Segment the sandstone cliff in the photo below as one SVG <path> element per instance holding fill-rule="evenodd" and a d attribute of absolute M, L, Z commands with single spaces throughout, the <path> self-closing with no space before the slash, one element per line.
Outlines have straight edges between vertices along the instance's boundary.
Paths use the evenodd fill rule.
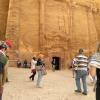
<path fill-rule="evenodd" d="M 88 55 L 92 53 L 96 50 L 97 41 L 98 42 L 100 38 L 100 33 L 99 29 L 100 23 L 100 1 L 98 0 L 92 1 L 94 0 L 73 0 L 75 1 L 69 0 L 20 0 L 10 0 L 9 5 L 9 11 L 8 16 L 6 33 L 6 37 L 12 39 L 14 43 L 14 47 L 13 49 L 19 58 L 30 58 L 40 52 L 44 53 L 49 60 L 50 62 L 53 56 L 54 57 L 60 57 L 61 59 L 61 66 L 66 66 L 74 56 L 78 50 L 80 48 L 84 48 L 85 51 L 87 55 Z"/>

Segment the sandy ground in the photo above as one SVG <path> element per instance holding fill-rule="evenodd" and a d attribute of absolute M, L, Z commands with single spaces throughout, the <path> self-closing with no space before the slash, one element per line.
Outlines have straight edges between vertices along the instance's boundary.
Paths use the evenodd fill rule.
<path fill-rule="evenodd" d="M 45 76 L 44 76 L 42 84 L 43 87 L 41 88 L 36 88 L 35 86 L 35 82 L 33 82 L 28 78 L 30 74 L 30 69 L 14 68 L 9 68 L 9 81 L 11 82 L 6 83 L 4 87 L 4 89 L 3 100 L 95 100 L 93 90 L 92 92 L 93 87 L 92 86 L 88 86 L 88 94 L 89 95 L 85 96 L 81 94 L 78 94 L 74 93 L 75 85 L 74 78 L 73 80 L 72 75 L 71 71 L 67 70 L 63 71 L 55 71 L 57 72 L 48 71 L 48 74 Z"/>

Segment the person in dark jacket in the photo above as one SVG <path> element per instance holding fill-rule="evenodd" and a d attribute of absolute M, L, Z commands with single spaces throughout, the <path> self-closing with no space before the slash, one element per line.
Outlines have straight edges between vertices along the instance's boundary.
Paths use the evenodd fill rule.
<path fill-rule="evenodd" d="M 21 66 L 21 62 L 18 58 L 17 63 L 17 67 L 20 68 Z"/>
<path fill-rule="evenodd" d="M 56 63 L 56 62 L 55 58 L 53 58 L 51 63 L 52 65 L 52 71 L 55 71 Z"/>
<path fill-rule="evenodd" d="M 23 63 L 23 67 L 26 68 L 28 68 L 28 61 L 25 59 Z"/>

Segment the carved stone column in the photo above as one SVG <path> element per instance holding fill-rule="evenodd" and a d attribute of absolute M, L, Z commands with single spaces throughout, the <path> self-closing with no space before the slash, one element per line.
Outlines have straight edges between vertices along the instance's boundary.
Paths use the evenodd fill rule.
<path fill-rule="evenodd" d="M 73 4 L 73 0 L 70 0 L 68 3 L 67 0 L 66 1 L 68 8 L 69 6 L 68 13 L 68 18 L 69 22 L 68 20 L 69 32 L 70 36 L 69 37 L 68 42 L 67 40 L 69 54 L 69 59 L 72 59 L 72 51 L 73 53 L 72 46 L 72 41 L 73 27 L 73 9 L 75 8 Z"/>
<path fill-rule="evenodd" d="M 89 40 L 89 53 L 92 54 L 90 53 L 95 52 L 97 44 L 98 39 L 98 35 L 95 24 L 94 20 L 93 13 L 92 9 L 89 9 L 88 12 L 88 17 L 87 15 L 88 22 L 88 26 Z"/>
<path fill-rule="evenodd" d="M 7 19 L 9 6 L 9 0 L 0 0 L 0 40 L 5 40 L 6 29 Z"/>
<path fill-rule="evenodd" d="M 45 8 L 46 0 L 39 0 L 40 6 L 40 10 L 39 8 L 40 12 L 40 35 L 39 33 L 40 37 L 39 35 L 40 39 L 40 43 L 39 41 L 40 45 L 40 51 L 43 51 L 45 43 L 44 37 L 45 29 Z"/>
<path fill-rule="evenodd" d="M 73 2 L 74 5 L 73 14 L 74 12 L 73 16 L 74 20 L 71 22 L 73 22 L 72 24 L 74 23 L 72 32 L 73 33 L 73 37 L 72 41 L 73 41 L 72 45 L 74 46 L 72 46 L 76 52 L 78 47 L 79 50 L 80 47 L 85 49 L 87 54 L 89 54 L 89 52 L 91 53 L 92 51 L 93 53 L 97 43 L 97 33 L 94 21 L 93 12 L 97 10 L 95 9 L 94 9 L 93 5 L 94 5 L 93 3 L 86 1 L 88 2 L 83 2 L 79 1 L 81 2 Z M 82 38 L 84 42 L 83 44 L 82 42 Z M 79 28 L 77 31 L 76 29 L 79 27 Z M 78 22 L 79 24 L 79 25 L 77 24 Z M 76 40 L 75 38 L 76 35 Z M 74 48 L 75 47 L 77 48 Z"/>
<path fill-rule="evenodd" d="M 14 45 L 14 49 L 18 49 L 18 41 L 19 27 L 19 1 L 17 0 L 10 0 L 9 7 L 8 18 L 7 23 L 6 36 L 7 39 L 11 39 L 13 41 Z"/>
<path fill-rule="evenodd" d="M 8 39 L 12 40 L 13 44 L 13 46 L 12 50 L 9 51 L 13 54 L 12 55 L 11 59 L 17 58 L 14 56 L 19 56 L 15 54 L 17 54 L 16 50 L 17 52 L 18 50 L 18 42 L 19 44 L 18 40 L 19 36 L 18 38 L 19 34 L 19 2 L 21 1 L 17 0 L 10 0 L 9 5 L 8 17 L 7 22 L 6 37 L 6 39 Z"/>

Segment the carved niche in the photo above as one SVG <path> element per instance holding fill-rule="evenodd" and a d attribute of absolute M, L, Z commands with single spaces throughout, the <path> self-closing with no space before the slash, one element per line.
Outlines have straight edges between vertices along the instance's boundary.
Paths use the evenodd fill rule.
<path fill-rule="evenodd" d="M 66 4 L 65 3 L 61 3 L 60 1 L 60 3 L 56 1 L 44 0 L 45 1 L 44 3 L 44 7 L 43 5 L 43 1 L 41 4 L 41 11 L 40 13 L 42 18 L 40 18 L 41 20 L 40 25 L 42 25 L 40 29 L 41 34 L 40 32 L 41 35 L 43 35 L 39 38 L 41 38 L 41 47 L 45 50 L 50 51 L 48 50 L 53 50 L 53 48 L 62 48 L 64 52 L 65 51 L 68 49 L 67 45 L 69 37 L 68 26 L 68 15 L 67 16 L 66 12 L 68 13 L 68 11 L 66 11 Z M 52 1 L 52 5 L 51 3 Z M 58 10 L 58 14 L 57 12 Z"/>

